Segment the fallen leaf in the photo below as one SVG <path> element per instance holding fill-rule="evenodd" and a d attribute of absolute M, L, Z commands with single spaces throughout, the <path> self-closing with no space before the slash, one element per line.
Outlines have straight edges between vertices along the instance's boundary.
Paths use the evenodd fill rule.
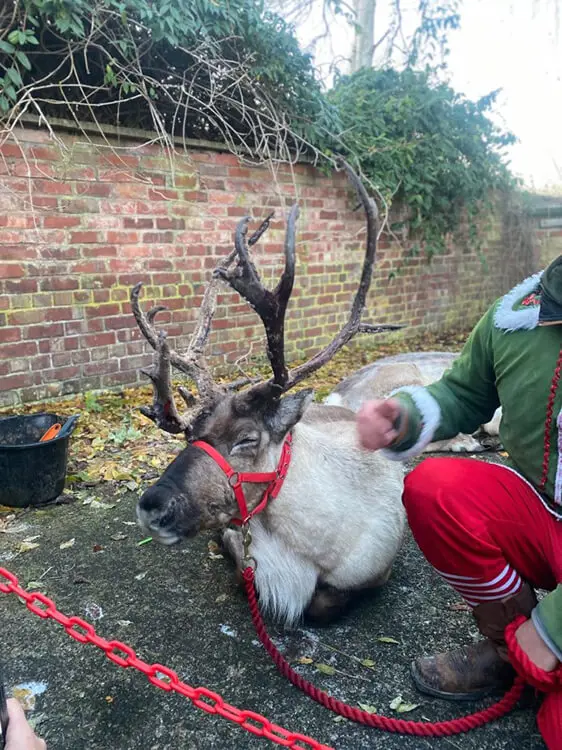
<path fill-rule="evenodd" d="M 40 546 L 38 543 L 30 542 L 22 541 L 24 542 L 21 542 L 18 548 L 18 552 L 20 553 L 24 553 L 32 550 Z"/>
<path fill-rule="evenodd" d="M 343 716 L 339 715 L 332 717 L 332 721 L 336 723 L 339 723 L 349 721 Z"/>
<path fill-rule="evenodd" d="M 122 627 L 127 627 L 133 624 L 133 622 L 128 620 L 119 620 L 118 619 L 117 624 Z"/>
<path fill-rule="evenodd" d="M 300 664 L 307 665 L 313 663 L 313 659 L 309 657 L 303 656 L 298 659 L 298 661 Z"/>
<path fill-rule="evenodd" d="M 112 504 L 110 503 L 101 502 L 95 499 L 90 502 L 90 507 L 96 509 L 112 509 L 116 507 L 115 503 Z"/>
<path fill-rule="evenodd" d="M 377 709 L 373 706 L 372 705 L 359 702 L 358 705 L 362 710 L 370 714 L 375 714 L 377 713 Z"/>
<path fill-rule="evenodd" d="M 376 663 L 373 660 L 369 659 L 364 659 L 360 661 L 361 665 L 368 668 L 374 668 Z"/>
<path fill-rule="evenodd" d="M 45 584 L 40 581 L 30 581 L 26 586 L 27 591 L 28 590 L 36 590 L 40 589 L 43 593 L 45 589 Z"/>
<path fill-rule="evenodd" d="M 404 713 L 412 711 L 420 706 L 422 704 L 416 704 L 404 702 L 402 696 L 398 695 L 390 704 L 390 708 L 395 711 L 399 713 Z"/>
<path fill-rule="evenodd" d="M 228 599 L 228 595 L 225 593 L 218 595 L 215 600 L 215 603 L 220 603 L 224 602 Z"/>
<path fill-rule="evenodd" d="M 93 552 L 95 552 L 95 553 L 103 551 L 103 549 L 102 545 L 98 544 L 97 544 L 93 546 Z"/>
<path fill-rule="evenodd" d="M 129 526 L 137 526 L 137 522 L 133 521 L 122 521 L 123 524 Z"/>
<path fill-rule="evenodd" d="M 315 668 L 322 673 L 328 675 L 333 675 L 336 673 L 336 669 L 332 666 L 324 663 L 315 663 Z"/>
<path fill-rule="evenodd" d="M 115 533 L 110 536 L 111 539 L 115 541 L 122 541 L 127 539 L 127 535 L 122 533 Z"/>
<path fill-rule="evenodd" d="M 75 538 L 71 538 L 71 539 L 67 541 L 60 544 L 59 547 L 62 551 L 62 549 L 66 549 L 71 547 L 74 546 L 75 542 Z"/>
<path fill-rule="evenodd" d="M 383 636 L 377 638 L 377 641 L 388 644 L 391 644 L 400 645 L 400 642 L 392 637 Z"/>
<path fill-rule="evenodd" d="M 26 687 L 14 687 L 12 691 L 12 695 L 21 705 L 26 711 L 33 711 L 35 707 L 36 703 L 36 697 L 32 690 Z"/>
<path fill-rule="evenodd" d="M 28 537 L 23 539 L 23 542 L 28 543 L 34 542 L 36 540 L 40 538 L 40 535 L 33 535 L 35 536 Z"/>
<path fill-rule="evenodd" d="M 135 580 L 142 580 L 146 577 L 147 573 L 147 571 L 145 571 L 134 576 Z"/>
<path fill-rule="evenodd" d="M 472 607 L 464 602 L 456 602 L 448 605 L 448 608 L 453 611 L 463 611 L 470 612 L 472 611 Z"/>

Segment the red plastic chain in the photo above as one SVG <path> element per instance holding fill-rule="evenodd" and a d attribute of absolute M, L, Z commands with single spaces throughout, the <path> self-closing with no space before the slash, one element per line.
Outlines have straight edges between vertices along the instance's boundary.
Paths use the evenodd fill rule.
<path fill-rule="evenodd" d="M 252 618 L 258 637 L 280 671 L 290 682 L 314 700 L 330 710 L 350 720 L 389 732 L 428 737 L 440 737 L 463 733 L 497 719 L 509 713 L 519 701 L 525 685 L 525 678 L 517 676 L 511 689 L 495 704 L 478 712 L 452 720 L 433 723 L 427 722 L 417 722 L 391 718 L 369 713 L 348 705 L 330 696 L 296 673 L 270 640 L 260 613 L 254 583 L 254 569 L 249 567 L 244 570 L 243 575 Z"/>
<path fill-rule="evenodd" d="M 13 593 L 24 601 L 29 611 L 43 619 L 51 619 L 60 624 L 69 636 L 82 644 L 91 644 L 102 650 L 110 661 L 123 668 L 133 668 L 144 674 L 150 683 L 167 692 L 173 691 L 187 698 L 198 708 L 210 714 L 215 714 L 234 722 L 253 735 L 267 739 L 281 746 L 295 750 L 334 750 L 303 734 L 291 732 L 270 721 L 258 713 L 248 710 L 241 710 L 229 704 L 218 694 L 204 687 L 194 688 L 181 681 L 174 671 L 160 664 L 149 664 L 138 657 L 131 647 L 117 640 L 109 641 L 98 635 L 91 624 L 78 617 L 69 617 L 58 610 L 55 603 L 46 596 L 38 592 L 31 593 L 20 587 L 16 576 L 0 566 L 0 582 L 0 593 L 8 594 Z"/>
<path fill-rule="evenodd" d="M 541 492 L 545 489 L 548 477 L 551 437 L 552 424 L 554 404 L 559 384 L 562 371 L 562 348 L 558 358 L 550 388 L 549 398 L 547 404 L 544 434 L 544 448 L 541 479 L 538 488 Z"/>

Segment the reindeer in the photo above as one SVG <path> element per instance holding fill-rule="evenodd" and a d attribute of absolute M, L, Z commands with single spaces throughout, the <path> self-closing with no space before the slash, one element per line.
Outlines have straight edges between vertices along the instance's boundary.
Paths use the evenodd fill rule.
<path fill-rule="evenodd" d="M 153 321 L 161 305 L 145 314 L 139 304 L 140 283 L 131 292 L 132 309 L 143 336 L 156 351 L 155 364 L 146 372 L 154 386 L 153 405 L 140 410 L 166 432 L 185 435 L 187 445 L 137 503 L 138 523 L 159 542 L 173 544 L 208 529 L 223 530 L 223 543 L 239 570 L 255 560 L 255 580 L 262 607 L 289 627 L 306 615 L 325 622 L 340 613 L 355 592 L 385 584 L 401 543 L 405 521 L 402 504 L 403 470 L 401 464 L 389 461 L 379 453 L 364 452 L 357 444 L 354 413 L 346 408 L 314 404 L 311 389 L 287 393 L 319 368 L 357 333 L 375 333 L 400 326 L 366 324 L 360 322 L 375 260 L 378 223 L 376 206 L 352 168 L 342 163 L 366 213 L 367 241 L 361 276 L 348 321 L 329 345 L 307 362 L 289 371 L 284 356 L 284 319 L 294 282 L 297 205 L 293 206 L 288 217 L 284 249 L 285 266 L 274 292 L 264 288 L 248 251 L 268 228 L 271 214 L 248 240 L 249 216 L 241 220 L 236 228 L 233 252 L 215 270 L 206 290 L 193 336 L 184 354 L 171 350 L 164 331 L 157 332 Z M 264 325 L 272 377 L 243 389 L 217 386 L 204 360 L 204 349 L 216 303 L 217 284 L 222 281 L 236 291 L 256 310 Z M 186 388 L 179 389 L 188 409 L 181 415 L 174 400 L 171 383 L 171 366 L 192 378 L 199 394 L 198 402 Z"/>
<path fill-rule="evenodd" d="M 405 353 L 381 358 L 344 378 L 324 400 L 325 404 L 343 406 L 357 413 L 365 401 L 388 397 L 396 389 L 406 386 L 427 386 L 441 378 L 445 371 L 451 367 L 460 353 L 431 351 Z M 500 446 L 499 437 L 499 429 L 502 411 L 500 407 L 490 422 L 483 425 L 472 435 L 460 434 L 450 439 L 432 442 L 426 447 L 424 452 L 481 452 L 488 449 L 496 449 Z"/>

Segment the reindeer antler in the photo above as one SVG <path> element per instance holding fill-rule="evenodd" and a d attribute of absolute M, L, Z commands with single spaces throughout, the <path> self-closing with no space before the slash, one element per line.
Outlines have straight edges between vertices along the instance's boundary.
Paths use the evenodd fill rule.
<path fill-rule="evenodd" d="M 233 251 L 225 260 L 220 263 L 205 291 L 195 329 L 185 354 L 180 354 L 170 349 L 166 332 L 157 330 L 154 325 L 156 315 L 167 308 L 161 305 L 156 306 L 146 313 L 141 308 L 139 301 L 142 282 L 137 283 L 131 291 L 130 299 L 133 313 L 143 336 L 156 352 L 155 363 L 149 368 L 141 371 L 152 380 L 154 392 L 152 407 L 141 407 L 141 412 L 153 421 L 162 429 L 170 433 L 175 434 L 186 431 L 191 421 L 196 400 L 187 389 L 180 387 L 179 392 L 189 409 L 184 415 L 180 415 L 174 400 L 171 378 L 171 366 L 188 375 L 195 383 L 199 394 L 204 401 L 210 400 L 224 392 L 214 381 L 204 359 L 204 347 L 209 334 L 212 320 L 215 311 L 218 288 L 217 276 L 220 269 L 229 267 L 237 252 Z"/>
<path fill-rule="evenodd" d="M 361 180 L 347 162 L 340 160 L 358 194 L 365 211 L 367 226 L 367 242 L 360 282 L 351 309 L 348 321 L 329 345 L 310 360 L 289 372 L 286 366 L 284 352 L 284 334 L 285 314 L 294 283 L 295 260 L 296 222 L 298 215 L 298 205 L 294 205 L 289 214 L 285 239 L 285 269 L 273 293 L 265 288 L 250 257 L 245 241 L 250 217 L 245 217 L 239 222 L 235 235 L 235 252 L 237 256 L 237 265 L 231 268 L 226 264 L 215 272 L 244 298 L 256 310 L 264 325 L 267 341 L 267 355 L 273 371 L 273 383 L 280 386 L 280 393 L 288 390 L 317 370 L 328 361 L 357 333 L 375 333 L 400 329 L 401 325 L 361 323 L 361 318 L 372 277 L 373 266 L 375 261 L 378 231 L 378 210 L 375 202 L 368 194 Z M 248 241 L 248 246 L 254 243 L 267 230 L 272 215 L 270 215 Z"/>
<path fill-rule="evenodd" d="M 298 206 L 294 204 L 289 215 L 285 243 L 285 267 L 281 278 L 274 291 L 267 290 L 261 282 L 257 271 L 250 258 L 246 240 L 250 217 L 244 217 L 238 224 L 235 234 L 235 253 L 238 257 L 238 264 L 231 269 L 225 264 L 215 270 L 215 275 L 225 281 L 243 297 L 256 311 L 264 324 L 267 342 L 267 355 L 272 367 L 274 383 L 284 388 L 288 378 L 288 371 L 285 363 L 284 350 L 284 322 L 287 305 L 293 288 L 295 267 L 295 230 L 298 213 Z M 265 233 L 273 216 L 272 212 L 262 223 L 258 229 L 248 240 L 248 246 L 252 245 Z"/>

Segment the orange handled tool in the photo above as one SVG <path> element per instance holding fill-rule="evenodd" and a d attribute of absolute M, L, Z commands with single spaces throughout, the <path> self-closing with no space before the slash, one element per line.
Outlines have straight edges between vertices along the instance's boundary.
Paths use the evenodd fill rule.
<path fill-rule="evenodd" d="M 51 440 L 55 438 L 59 433 L 62 427 L 61 423 L 55 423 L 44 433 L 39 442 L 43 442 Z"/>

